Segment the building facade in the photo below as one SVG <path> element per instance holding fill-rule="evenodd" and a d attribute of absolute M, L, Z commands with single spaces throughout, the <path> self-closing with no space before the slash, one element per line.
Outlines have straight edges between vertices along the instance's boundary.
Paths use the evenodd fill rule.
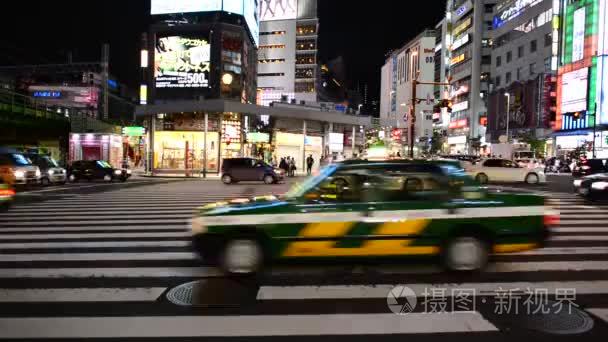
<path fill-rule="evenodd" d="M 447 83 L 449 78 L 450 54 L 450 48 L 447 40 L 449 31 L 451 26 L 449 22 L 444 18 L 435 27 L 435 38 L 434 73 L 434 82 L 439 83 Z M 446 136 L 450 121 L 450 115 L 447 108 L 439 108 L 437 107 L 433 114 L 433 128 L 436 135 L 442 137 L 442 142 Z M 449 86 L 434 85 L 434 98 L 436 101 L 450 98 Z M 447 145 L 442 147 L 442 152 L 447 153 Z"/>
<path fill-rule="evenodd" d="M 426 30 L 399 49 L 390 53 L 381 70 L 380 119 L 392 128 L 391 135 L 391 151 L 398 151 L 404 156 L 405 148 L 409 143 L 410 135 L 409 131 L 413 96 L 413 79 L 422 82 L 432 82 L 435 78 L 435 62 L 434 64 L 436 42 L 434 30 Z M 418 85 L 416 89 L 416 99 L 424 99 L 416 104 L 416 122 L 414 132 L 414 143 L 420 150 L 425 149 L 433 133 L 434 85 Z"/>
<path fill-rule="evenodd" d="M 448 8 L 446 19 L 450 26 L 446 40 L 450 47 L 450 64 L 452 112 L 448 126 L 447 144 L 451 153 L 476 153 L 478 148 L 485 145 L 485 119 L 487 115 L 486 101 L 489 90 L 492 47 L 492 23 L 494 7 L 496 0 L 456 0 L 448 2 Z"/>
<path fill-rule="evenodd" d="M 520 1 L 508 0 L 497 4 L 494 8 L 492 25 L 493 37 L 491 65 L 492 86 L 488 103 L 488 124 L 487 139 L 493 142 L 498 142 L 500 136 L 507 135 L 507 125 L 509 128 L 508 136 L 515 139 L 527 136 L 544 139 L 551 136 L 551 122 L 555 121 L 555 86 L 556 78 L 552 66 L 552 36 L 553 0 L 540 0 Z"/>
<path fill-rule="evenodd" d="M 584 145 L 588 152 L 588 156 L 608 158 L 608 24 L 608 0 L 562 0 L 555 1 L 554 12 L 561 29 L 558 54 L 559 60 L 557 82 L 557 110 L 554 128 L 556 149 L 559 155 Z"/>
<path fill-rule="evenodd" d="M 260 44 L 258 54 L 258 93 L 257 100 L 258 104 L 268 106 L 271 102 L 309 103 L 317 101 L 317 82 L 319 75 L 317 59 L 318 20 L 317 15 L 317 0 L 297 0 L 277 1 L 272 0 L 260 2 Z"/>

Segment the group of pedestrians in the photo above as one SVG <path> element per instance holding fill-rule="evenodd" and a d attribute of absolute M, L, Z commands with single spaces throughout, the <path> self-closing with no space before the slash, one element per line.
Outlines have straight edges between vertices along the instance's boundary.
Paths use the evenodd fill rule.
<path fill-rule="evenodd" d="M 297 170 L 295 158 L 289 156 L 287 157 L 281 157 L 278 167 L 283 170 L 288 177 L 295 177 L 296 172 Z M 310 154 L 306 159 L 307 174 L 311 176 L 312 170 L 314 163 L 314 158 Z"/>

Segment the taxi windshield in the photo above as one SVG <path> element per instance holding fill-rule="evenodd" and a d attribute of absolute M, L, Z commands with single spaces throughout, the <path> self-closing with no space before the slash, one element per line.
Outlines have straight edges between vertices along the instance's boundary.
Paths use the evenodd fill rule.
<path fill-rule="evenodd" d="M 27 166 L 32 165 L 31 161 L 28 158 L 21 154 L 15 153 L 13 154 L 10 155 L 10 156 L 13 162 L 18 166 Z"/>
<path fill-rule="evenodd" d="M 104 161 L 99 161 L 95 162 L 102 168 L 107 169 L 109 169 L 113 167 L 108 163 Z"/>
<path fill-rule="evenodd" d="M 285 198 L 290 199 L 294 199 L 302 196 L 311 189 L 312 189 L 322 182 L 324 179 L 328 177 L 335 172 L 338 167 L 338 164 L 331 164 L 321 169 L 317 175 L 314 175 L 308 178 L 303 182 L 295 185 L 285 194 Z"/>

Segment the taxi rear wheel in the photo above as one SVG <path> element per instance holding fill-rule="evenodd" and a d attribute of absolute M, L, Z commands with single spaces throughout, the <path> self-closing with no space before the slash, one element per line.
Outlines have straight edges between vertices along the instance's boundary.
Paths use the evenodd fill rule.
<path fill-rule="evenodd" d="M 535 173 L 530 173 L 526 176 L 525 180 L 527 184 L 538 184 L 539 182 L 539 178 L 537 174 Z"/>
<path fill-rule="evenodd" d="M 241 238 L 227 241 L 224 247 L 220 260 L 220 266 L 225 273 L 232 275 L 251 275 L 260 271 L 263 264 L 263 254 L 262 249 L 258 241 L 246 238 L 240 239 Z"/>
<path fill-rule="evenodd" d="M 233 183 L 233 180 L 231 176 L 229 175 L 223 175 L 222 178 L 222 182 L 225 184 L 229 184 Z"/>
<path fill-rule="evenodd" d="M 482 270 L 487 264 L 489 256 L 489 248 L 486 242 L 479 238 L 471 236 L 462 236 L 453 238 L 447 242 L 442 251 L 442 257 L 444 266 L 447 270 L 454 271 L 475 271 Z"/>
<path fill-rule="evenodd" d="M 275 180 L 273 176 L 271 175 L 265 175 L 263 179 L 264 183 L 268 185 L 271 184 L 275 183 Z"/>

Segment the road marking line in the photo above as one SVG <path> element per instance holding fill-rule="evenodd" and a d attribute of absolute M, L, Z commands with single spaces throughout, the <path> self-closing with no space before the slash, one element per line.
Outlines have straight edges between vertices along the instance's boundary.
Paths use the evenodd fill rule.
<path fill-rule="evenodd" d="M 60 248 L 64 249 L 85 248 L 102 248 L 125 247 L 191 247 L 191 241 L 168 241 L 120 241 L 98 242 L 46 242 L 24 243 L 0 243 L 0 250 L 17 249 L 39 249 Z"/>
<path fill-rule="evenodd" d="M 21 239 L 28 240 L 46 240 L 55 238 L 56 239 L 83 239 L 106 238 L 177 238 L 190 237 L 191 233 L 185 230 L 182 232 L 174 232 L 168 233 L 162 232 L 158 233 L 94 233 L 72 234 L 56 234 L 52 235 L 46 234 L 20 234 L 0 235 L 0 241 L 7 240 Z"/>
<path fill-rule="evenodd" d="M 181 260 L 199 260 L 199 257 L 193 253 L 175 253 L 153 252 L 146 252 L 142 253 L 60 253 L 38 254 L 0 254 L 0 262 L 30 262 L 35 261 L 39 262 L 50 261 L 129 261 L 144 260 L 154 261 Z"/>
<path fill-rule="evenodd" d="M 1 228 L 0 233 L 13 233 L 36 232 L 61 232 L 65 231 L 76 232 L 90 232 L 97 231 L 120 230 L 148 231 L 163 230 L 177 230 L 177 229 L 190 231 L 190 227 L 183 224 L 177 225 L 163 225 L 155 226 L 157 225 L 137 226 L 88 226 L 84 227 L 80 226 L 74 227 L 55 227 L 33 228 L 28 227 L 26 228 Z M 54 236 L 60 237 L 62 235 L 46 235 L 50 238 Z"/>
<path fill-rule="evenodd" d="M 38 303 L 61 302 L 149 302 L 156 301 L 167 288 L 71 288 L 69 289 L 0 289 L 0 303 Z"/>
<path fill-rule="evenodd" d="M 511 282 L 489 283 L 468 283 L 454 284 L 420 283 L 410 284 L 406 282 L 399 284 L 382 284 L 370 286 L 364 285 L 341 285 L 319 286 L 261 286 L 257 295 L 257 300 L 305 300 L 328 299 L 363 299 L 386 298 L 388 293 L 397 285 L 404 285 L 411 289 L 419 297 L 423 297 L 434 289 L 445 289 L 447 296 L 460 291 L 474 289 L 476 296 L 483 295 L 493 296 L 501 289 L 506 291 L 517 289 L 523 291 L 540 289 L 547 290 L 550 294 L 555 293 L 557 289 L 571 288 L 576 290 L 579 295 L 608 293 L 608 281 L 555 281 L 551 282 Z"/>
<path fill-rule="evenodd" d="M 223 276 L 222 272 L 215 268 L 205 267 L 136 267 L 132 268 L 61 268 L 49 269 L 45 268 L 23 269 L 0 269 L 0 278 L 51 278 L 55 279 L 64 278 L 97 278 L 120 277 L 130 278 L 149 277 L 157 277 L 161 278 L 168 277 L 214 277 Z"/>
<path fill-rule="evenodd" d="M 240 337 L 275 336 L 369 335 L 429 333 L 446 333 L 484 331 L 499 331 L 496 327 L 488 321 L 478 312 L 464 312 L 455 314 L 435 313 L 410 313 L 405 320 L 403 316 L 392 314 L 340 314 L 318 315 L 275 315 L 211 316 L 147 317 L 95 317 L 37 318 L 0 318 L 0 338 L 106 338 L 155 337 Z"/>

